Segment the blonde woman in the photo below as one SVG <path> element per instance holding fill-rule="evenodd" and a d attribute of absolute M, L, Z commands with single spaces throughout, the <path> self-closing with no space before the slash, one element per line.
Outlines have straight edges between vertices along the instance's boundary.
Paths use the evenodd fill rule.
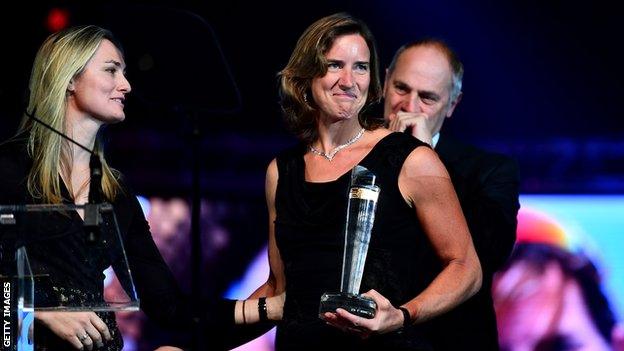
<path fill-rule="evenodd" d="M 196 309 L 215 311 L 214 315 L 203 317 L 213 322 L 210 326 L 232 326 L 236 323 L 253 323 L 260 319 L 257 299 L 245 302 L 224 300 L 211 304 L 186 298 L 181 295 L 174 278 L 156 248 L 138 202 L 119 174 L 107 165 L 97 136 L 101 126 L 125 120 L 124 104 L 131 87 L 125 75 L 125 64 L 120 45 L 109 31 L 95 26 L 80 26 L 61 31 L 47 38 L 36 55 L 29 84 L 30 94 L 27 112 L 97 153 L 102 163 L 101 187 L 105 200 L 113 204 L 142 308 L 149 317 L 171 328 L 190 330 Z M 25 114 L 18 135 L 0 145 L 0 204 L 59 204 L 64 203 L 85 204 L 89 198 L 90 172 L 89 162 L 91 153 L 70 143 Z M 28 250 L 31 260 L 44 269 L 53 273 L 52 290 L 75 304 L 102 296 L 104 275 L 102 269 L 116 262 L 108 262 L 106 253 L 96 257 L 87 245 L 82 227 L 83 213 L 73 212 L 44 225 L 70 225 L 74 230 L 61 238 L 53 238 Z M 37 312 L 35 318 L 40 327 L 35 327 L 35 345 L 38 350 L 61 350 L 76 349 L 121 350 L 123 343 L 112 313 L 76 312 Z M 267 319 L 280 319 L 282 297 L 266 299 Z"/>

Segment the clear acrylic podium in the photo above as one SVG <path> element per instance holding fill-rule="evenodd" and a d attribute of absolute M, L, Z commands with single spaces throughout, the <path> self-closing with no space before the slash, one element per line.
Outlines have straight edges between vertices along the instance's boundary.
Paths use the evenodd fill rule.
<path fill-rule="evenodd" d="M 2 299 L 3 336 L 0 340 L 0 349 L 15 351 L 33 350 L 37 340 L 34 330 L 34 311 L 135 311 L 139 309 L 139 302 L 116 218 L 111 203 L 92 205 L 0 205 L 0 276 Z M 80 218 L 78 211 L 84 212 L 84 221 Z"/>

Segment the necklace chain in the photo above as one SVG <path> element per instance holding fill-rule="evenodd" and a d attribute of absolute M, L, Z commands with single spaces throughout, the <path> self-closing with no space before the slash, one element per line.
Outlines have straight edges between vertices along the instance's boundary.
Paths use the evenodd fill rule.
<path fill-rule="evenodd" d="M 350 139 L 346 142 L 338 146 L 332 150 L 328 153 L 326 153 L 317 149 L 313 146 L 309 144 L 309 150 L 313 153 L 317 155 L 321 156 L 325 158 L 329 161 L 331 161 L 337 153 L 341 150 L 354 143 L 361 138 L 365 130 L 363 127 L 354 137 Z"/>

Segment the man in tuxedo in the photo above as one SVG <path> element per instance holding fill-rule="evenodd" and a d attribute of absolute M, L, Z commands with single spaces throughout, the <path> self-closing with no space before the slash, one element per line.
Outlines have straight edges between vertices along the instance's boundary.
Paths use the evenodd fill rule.
<path fill-rule="evenodd" d="M 484 151 L 453 139 L 440 131 L 446 118 L 450 118 L 462 96 L 461 90 L 463 67 L 456 54 L 443 42 L 433 39 L 411 42 L 399 49 L 386 73 L 384 88 L 384 116 L 391 130 L 410 133 L 415 137 L 431 145 L 447 168 L 457 193 L 473 239 L 483 270 L 483 286 L 477 294 L 453 310 L 428 322 L 427 329 L 431 331 L 435 350 L 498 350 L 497 328 L 491 293 L 491 283 L 494 272 L 502 266 L 512 251 L 516 235 L 519 179 L 517 165 L 513 160 L 505 156 Z M 431 266 L 425 268 L 433 277 L 440 268 L 434 256 L 428 260 Z"/>

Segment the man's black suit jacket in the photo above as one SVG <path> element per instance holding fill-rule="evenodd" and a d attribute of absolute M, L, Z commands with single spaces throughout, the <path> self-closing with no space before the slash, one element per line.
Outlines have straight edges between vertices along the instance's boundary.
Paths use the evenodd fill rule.
<path fill-rule="evenodd" d="M 447 136 L 441 134 L 435 149 L 448 171 L 456 191 L 474 243 L 483 271 L 483 286 L 477 294 L 453 310 L 428 322 L 435 344 L 435 350 L 498 350 L 498 336 L 491 292 L 492 277 L 495 271 L 503 265 L 511 253 L 515 241 L 517 224 L 519 176 L 516 162 L 510 158 L 499 154 L 490 153 L 459 142 Z M 432 269 L 436 274 L 440 268 L 432 257 Z"/>

